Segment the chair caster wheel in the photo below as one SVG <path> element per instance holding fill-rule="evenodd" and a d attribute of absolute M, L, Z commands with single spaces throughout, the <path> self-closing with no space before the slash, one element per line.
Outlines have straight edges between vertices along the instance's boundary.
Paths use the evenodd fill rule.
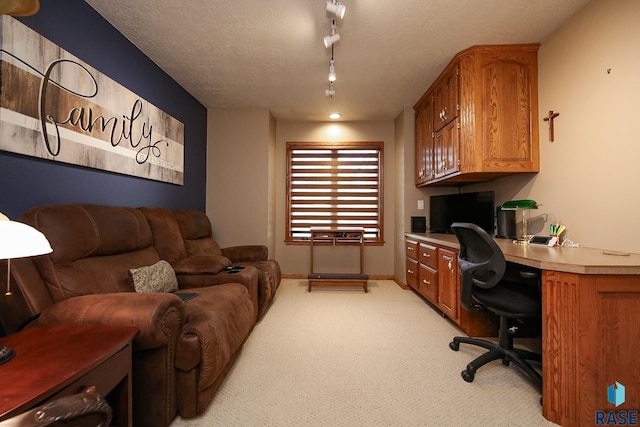
<path fill-rule="evenodd" d="M 454 351 L 458 351 L 459 349 L 459 343 L 453 341 L 449 343 L 449 347 Z"/>
<path fill-rule="evenodd" d="M 461 373 L 462 378 L 467 382 L 471 383 L 474 379 L 474 373 L 471 373 L 467 370 L 463 370 Z"/>

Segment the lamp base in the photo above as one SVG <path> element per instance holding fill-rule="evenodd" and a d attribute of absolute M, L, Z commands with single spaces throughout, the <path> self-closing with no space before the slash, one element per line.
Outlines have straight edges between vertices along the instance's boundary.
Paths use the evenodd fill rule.
<path fill-rule="evenodd" d="M 2 364 L 8 361 L 13 358 L 16 354 L 14 350 L 9 347 L 5 346 L 0 346 L 0 364 Z"/>

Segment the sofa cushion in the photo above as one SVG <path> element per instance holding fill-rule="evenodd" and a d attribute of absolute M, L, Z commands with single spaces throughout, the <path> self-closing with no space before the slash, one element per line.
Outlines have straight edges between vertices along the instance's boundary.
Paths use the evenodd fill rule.
<path fill-rule="evenodd" d="M 193 348 L 193 338 L 197 337 L 198 345 L 200 352 L 200 360 L 189 363 L 185 361 L 177 361 L 177 367 L 188 368 L 194 362 L 198 362 L 199 373 L 198 386 L 199 390 L 203 390 L 213 385 L 233 357 L 242 345 L 252 329 L 255 321 L 254 309 L 247 287 L 237 283 L 227 283 L 214 286 L 187 290 L 198 294 L 198 296 L 184 303 L 188 321 L 183 330 L 185 335 L 184 340 L 178 343 L 178 349 L 185 352 L 178 359 L 188 354 L 187 348 Z"/>
<path fill-rule="evenodd" d="M 211 224 L 205 212 L 190 210 L 174 210 L 173 213 L 178 223 L 184 242 L 185 247 L 189 255 L 222 255 L 222 251 L 218 244 L 212 237 L 212 231 Z"/>
<path fill-rule="evenodd" d="M 30 209 L 21 215 L 19 220 L 41 231 L 48 239 L 53 249 L 53 253 L 33 258 L 54 302 L 60 301 L 77 296 L 101 293 L 124 292 L 134 292 L 134 288 L 129 275 L 129 269 L 152 265 L 161 259 L 153 245 L 153 240 L 149 224 L 144 215 L 135 208 L 102 206 L 87 204 L 70 204 L 68 205 L 48 205 Z"/>
<path fill-rule="evenodd" d="M 139 209 L 148 220 L 153 236 L 153 244 L 161 258 L 172 264 L 177 261 L 186 257 L 187 253 L 180 229 L 171 211 L 165 208 L 151 207 L 141 207 Z"/>
<path fill-rule="evenodd" d="M 153 292 L 157 293 L 166 292 L 175 292 L 178 288 L 178 282 L 175 272 L 169 263 L 165 260 L 161 260 L 152 265 L 129 270 L 132 280 L 136 292 Z"/>

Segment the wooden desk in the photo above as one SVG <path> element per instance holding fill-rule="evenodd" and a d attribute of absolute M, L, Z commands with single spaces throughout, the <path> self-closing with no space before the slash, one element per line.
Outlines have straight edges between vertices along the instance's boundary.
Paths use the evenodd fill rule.
<path fill-rule="evenodd" d="M 543 323 L 542 338 L 543 414 L 545 418 L 563 426 L 581 426 L 594 425 L 596 411 L 610 412 L 640 410 L 640 370 L 638 366 L 640 356 L 640 299 L 640 254 L 622 254 L 601 249 L 533 246 L 515 243 L 507 239 L 496 239 L 507 261 L 542 269 L 542 295 Z M 459 249 L 459 245 L 454 235 L 421 233 L 406 233 L 407 237 Z M 626 402 L 617 407 L 607 401 L 607 388 L 617 381 L 626 387 Z"/>
<path fill-rule="evenodd" d="M 128 327 L 88 326 L 39 327 L 27 329 L 0 339 L 1 344 L 11 346 L 16 352 L 16 356 L 0 366 L 0 421 L 9 418 L 55 398 L 78 393 L 90 386 L 95 386 L 98 393 L 106 397 L 113 410 L 113 421 L 118 426 L 132 426 L 131 341 L 138 332 L 138 328 Z"/>

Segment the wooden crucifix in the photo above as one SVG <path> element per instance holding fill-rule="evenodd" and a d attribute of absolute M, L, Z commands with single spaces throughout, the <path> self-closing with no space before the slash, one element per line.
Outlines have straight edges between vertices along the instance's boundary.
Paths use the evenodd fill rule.
<path fill-rule="evenodd" d="M 543 120 L 548 122 L 549 130 L 549 139 L 552 143 L 554 140 L 554 125 L 553 121 L 560 113 L 550 110 L 547 117 L 546 116 Z"/>

